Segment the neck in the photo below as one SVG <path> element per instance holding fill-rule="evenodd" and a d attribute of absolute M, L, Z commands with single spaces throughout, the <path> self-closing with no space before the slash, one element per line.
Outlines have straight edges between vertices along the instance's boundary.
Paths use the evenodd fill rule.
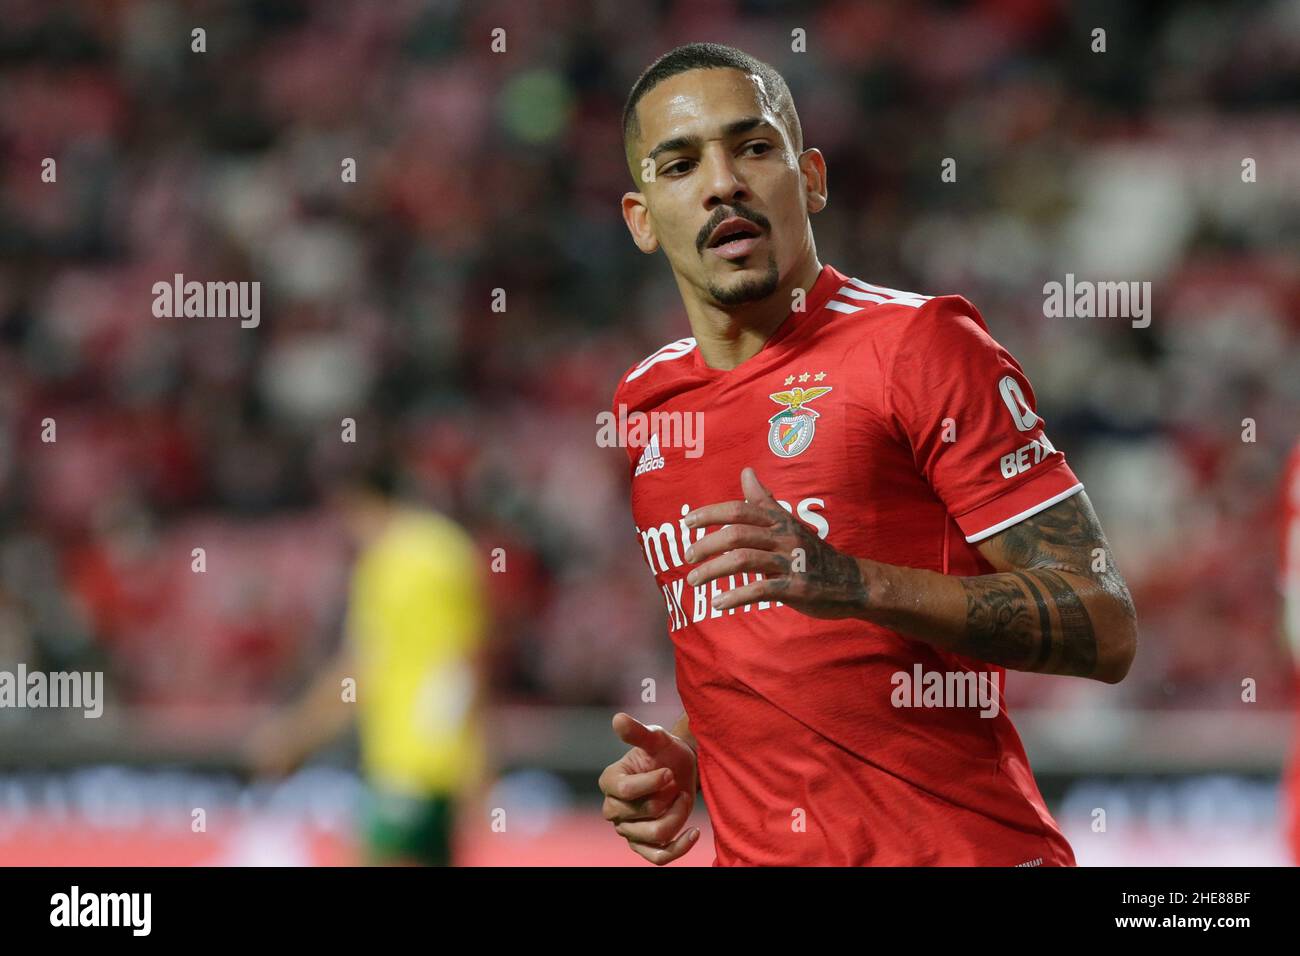
<path fill-rule="evenodd" d="M 773 294 L 763 299 L 734 306 L 720 306 L 693 294 L 684 297 L 690 325 L 701 356 L 707 367 L 729 371 L 759 352 L 790 314 L 795 289 L 802 289 L 806 297 L 822 271 L 822 266 L 814 253 L 784 279 Z"/>

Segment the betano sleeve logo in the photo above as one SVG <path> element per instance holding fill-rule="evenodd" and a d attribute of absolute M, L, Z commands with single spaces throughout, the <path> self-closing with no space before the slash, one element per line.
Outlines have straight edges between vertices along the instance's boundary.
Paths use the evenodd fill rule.
<path fill-rule="evenodd" d="M 1030 407 L 1018 383 L 1014 377 L 1006 375 L 999 382 L 999 392 L 1018 430 L 1022 432 L 1028 432 L 1039 424 L 1040 419 Z"/>

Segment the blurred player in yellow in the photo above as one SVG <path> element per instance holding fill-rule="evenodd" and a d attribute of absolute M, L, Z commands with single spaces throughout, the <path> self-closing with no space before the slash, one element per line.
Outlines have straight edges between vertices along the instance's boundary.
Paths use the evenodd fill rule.
<path fill-rule="evenodd" d="M 456 820 L 479 799 L 487 775 L 482 723 L 484 691 L 483 643 L 486 620 L 479 555 L 471 537 L 443 515 L 402 504 L 395 498 L 393 472 L 380 465 L 333 495 L 333 502 L 360 551 L 351 579 L 345 638 L 338 654 L 323 666 L 302 698 L 261 727 L 251 740 L 249 757 L 256 771 L 272 776 L 289 772 L 313 752 L 338 737 L 356 715 L 363 770 L 369 788 L 362 827 L 369 862 L 380 864 L 451 865 Z"/>

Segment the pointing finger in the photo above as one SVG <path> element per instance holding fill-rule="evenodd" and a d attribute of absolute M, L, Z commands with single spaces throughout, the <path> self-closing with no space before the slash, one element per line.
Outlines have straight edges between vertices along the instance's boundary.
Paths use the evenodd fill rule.
<path fill-rule="evenodd" d="M 620 711 L 613 719 L 613 730 L 627 744 L 640 748 L 652 757 L 671 743 L 671 735 L 660 725 L 645 725 L 630 715 Z"/>

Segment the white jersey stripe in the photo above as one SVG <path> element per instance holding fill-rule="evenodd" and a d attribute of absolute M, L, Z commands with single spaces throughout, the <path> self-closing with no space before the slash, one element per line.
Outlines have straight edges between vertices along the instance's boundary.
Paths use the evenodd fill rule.
<path fill-rule="evenodd" d="M 886 304 L 906 306 L 919 309 L 927 300 L 923 298 L 906 298 L 898 297 L 886 300 Z"/>
<path fill-rule="evenodd" d="M 855 289 L 850 286 L 844 286 L 834 294 L 850 298 L 880 303 L 887 301 L 887 297 L 865 292 Z"/>
<path fill-rule="evenodd" d="M 918 308 L 932 297 L 872 284 L 850 277 L 849 284 L 837 289 L 835 295 L 861 302 L 869 302 L 879 304 L 893 304 Z M 626 381 L 630 382 L 641 376 L 656 364 L 680 358 L 690 353 L 697 345 L 696 339 L 692 337 L 678 340 L 663 347 L 637 364 L 627 376 Z M 854 314 L 863 310 L 863 306 L 827 299 L 825 308 L 845 314 Z"/>
<path fill-rule="evenodd" d="M 1004 530 L 1083 490 L 1083 483 L 1076 483 L 1075 485 L 1011 517 L 964 538 L 969 543 L 976 543 Z"/>
<path fill-rule="evenodd" d="M 695 348 L 696 342 L 695 338 L 686 338 L 669 344 L 645 359 L 627 376 L 626 381 L 630 382 L 638 377 L 660 362 L 676 359 L 688 354 Z"/>
<path fill-rule="evenodd" d="M 852 314 L 857 312 L 862 311 L 862 307 L 856 306 L 846 303 L 839 302 L 832 299 L 826 302 L 825 307 L 832 310 L 848 314 Z"/>
<path fill-rule="evenodd" d="M 672 351 L 688 351 L 695 343 L 695 338 L 684 338 L 670 343 L 662 347 L 647 357 L 637 364 L 638 368 L 665 352 Z"/>
<path fill-rule="evenodd" d="M 893 298 L 928 300 L 931 297 L 908 291 L 899 290 L 867 283 L 855 278 L 849 278 L 849 282 L 864 290 L 878 294 L 883 294 Z"/>

